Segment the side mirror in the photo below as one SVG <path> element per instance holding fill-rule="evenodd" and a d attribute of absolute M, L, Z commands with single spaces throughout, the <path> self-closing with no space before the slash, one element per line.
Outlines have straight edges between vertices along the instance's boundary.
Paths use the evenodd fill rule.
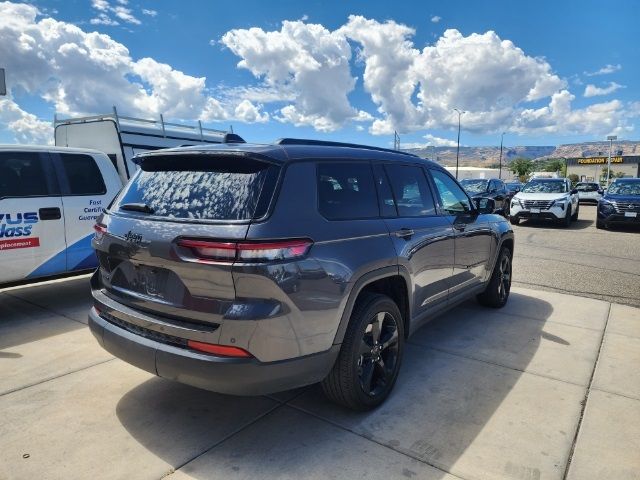
<path fill-rule="evenodd" d="M 598 193 L 601 195 L 605 194 L 604 193 L 604 191 L 605 190 L 602 189 L 598 190 Z"/>
<path fill-rule="evenodd" d="M 520 191 L 520 187 L 515 187 L 514 191 L 517 193 Z"/>
<path fill-rule="evenodd" d="M 478 213 L 483 214 L 489 214 L 495 212 L 495 201 L 490 198 L 474 198 L 474 202 L 477 209 Z"/>
<path fill-rule="evenodd" d="M 578 190 L 574 188 L 575 189 L 573 189 L 569 192 L 573 195 L 578 193 Z"/>

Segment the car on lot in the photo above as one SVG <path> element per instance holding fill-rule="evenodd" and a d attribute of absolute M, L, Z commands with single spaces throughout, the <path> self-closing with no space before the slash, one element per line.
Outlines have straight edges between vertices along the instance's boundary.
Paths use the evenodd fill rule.
<path fill-rule="evenodd" d="M 509 203 L 512 195 L 509 192 L 504 182 L 499 179 L 485 179 L 477 178 L 475 179 L 464 179 L 459 182 L 465 190 L 473 199 L 482 198 L 490 198 L 494 200 L 497 213 L 507 216 L 509 211 Z"/>
<path fill-rule="evenodd" d="M 595 182 L 578 182 L 575 186 L 576 191 L 577 189 L 579 202 L 583 203 L 590 202 L 594 203 L 598 203 L 603 194 L 603 190 L 599 183 Z"/>
<path fill-rule="evenodd" d="M 506 182 L 505 184 L 509 193 L 512 196 L 519 192 L 522 188 L 525 185 L 518 181 L 514 182 L 510 182 Z"/>
<path fill-rule="evenodd" d="M 600 229 L 606 228 L 613 224 L 640 224 L 640 179 L 636 178 L 618 178 L 612 182 L 598 203 L 597 214 L 596 227 Z"/>
<path fill-rule="evenodd" d="M 93 226 L 105 207 L 109 204 L 123 186 L 119 175 L 109 158 L 104 153 L 94 150 L 48 146 L 0 145 L 0 266 L 0 285 L 5 286 L 36 281 L 49 277 L 66 275 L 93 269 L 98 265 L 92 246 Z"/>
<path fill-rule="evenodd" d="M 510 214 L 510 222 L 516 226 L 523 219 L 539 219 L 560 222 L 567 228 L 572 221 L 578 220 L 579 206 L 577 191 L 572 188 L 570 180 L 565 178 L 533 178 L 511 199 Z"/>
<path fill-rule="evenodd" d="M 383 402 L 393 387 L 401 364 L 405 339 L 437 314 L 473 296 L 489 307 L 502 307 L 509 297 L 514 236 L 506 219 L 493 213 L 492 199 L 472 200 L 449 173 L 436 163 L 397 151 L 346 144 L 285 138 L 271 145 L 244 144 L 179 148 L 141 154 L 135 160 L 140 169 L 97 222 L 93 243 L 100 265 L 91 281 L 94 305 L 89 314 L 90 329 L 106 350 L 132 364 L 159 376 L 221 393 L 244 395 L 266 394 L 320 382 L 327 397 L 353 409 L 370 409 Z"/>

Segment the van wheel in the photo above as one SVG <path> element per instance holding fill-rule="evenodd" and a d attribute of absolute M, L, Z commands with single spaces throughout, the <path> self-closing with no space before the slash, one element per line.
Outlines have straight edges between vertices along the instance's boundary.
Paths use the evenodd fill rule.
<path fill-rule="evenodd" d="M 512 255 L 509 248 L 503 247 L 500 252 L 490 280 L 484 292 L 476 296 L 479 303 L 485 306 L 496 308 L 501 308 L 506 304 L 510 292 L 512 273 Z"/>
<path fill-rule="evenodd" d="M 358 301 L 350 319 L 338 358 L 330 373 L 321 383 L 325 395 L 334 402 L 355 410 L 365 411 L 377 407 L 387 398 L 396 381 L 401 362 L 404 344 L 404 331 L 402 317 L 396 303 L 385 295 L 367 293 Z"/>

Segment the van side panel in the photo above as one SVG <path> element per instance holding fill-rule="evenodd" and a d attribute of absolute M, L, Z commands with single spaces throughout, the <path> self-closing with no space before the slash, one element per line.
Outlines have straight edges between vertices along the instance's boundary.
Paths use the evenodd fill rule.
<path fill-rule="evenodd" d="M 55 127 L 55 145 L 59 146 L 96 149 L 109 155 L 115 155 L 118 172 L 122 183 L 126 183 L 128 179 L 127 173 L 128 169 L 125 165 L 125 159 L 119 135 L 115 121 L 109 119 L 85 122 L 83 123 L 61 124 Z"/>

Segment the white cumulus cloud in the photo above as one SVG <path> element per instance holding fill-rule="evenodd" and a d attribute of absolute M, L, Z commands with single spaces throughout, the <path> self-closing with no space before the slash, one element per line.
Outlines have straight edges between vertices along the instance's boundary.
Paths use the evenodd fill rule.
<path fill-rule="evenodd" d="M 591 76 L 604 75 L 613 73 L 622 69 L 622 68 L 621 64 L 608 64 L 603 67 L 595 71 L 591 72 L 584 72 L 586 76 Z"/>
<path fill-rule="evenodd" d="M 442 17 L 437 15 L 435 15 L 431 17 L 430 21 L 433 23 L 439 23 L 442 19 Z"/>
<path fill-rule="evenodd" d="M 13 133 L 15 141 L 19 143 L 38 144 L 49 144 L 53 143 L 53 128 L 51 122 L 47 122 L 40 120 L 34 115 L 22 110 L 13 100 L 6 98 L 0 100 L 0 125 L 5 125 Z"/>
<path fill-rule="evenodd" d="M 610 82 L 608 86 L 604 87 L 598 87 L 592 84 L 588 84 L 585 88 L 584 93 L 584 97 L 604 96 L 612 93 L 620 89 L 625 87 L 615 82 Z"/>

